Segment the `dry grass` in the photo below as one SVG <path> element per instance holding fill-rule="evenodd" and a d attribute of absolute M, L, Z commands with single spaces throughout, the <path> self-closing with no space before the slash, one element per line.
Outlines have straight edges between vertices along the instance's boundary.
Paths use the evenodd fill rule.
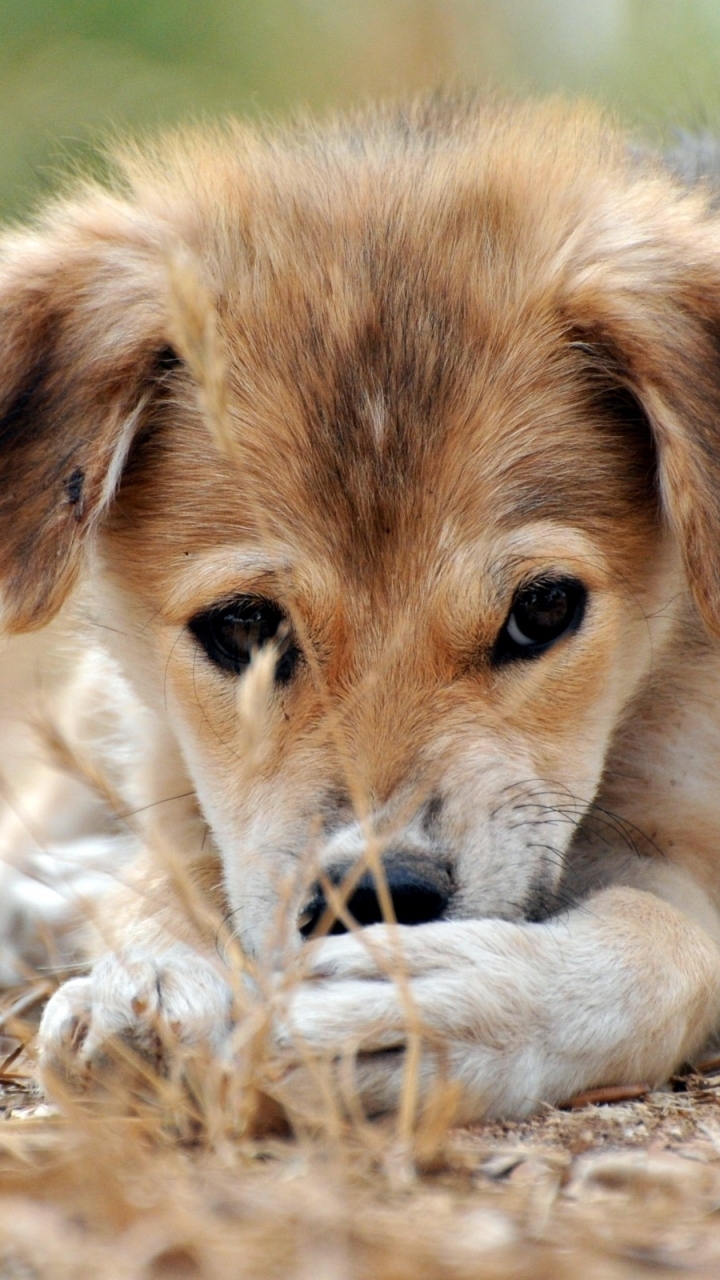
<path fill-rule="evenodd" d="M 717 1276 L 720 1267 L 720 1074 L 689 1074 L 669 1089 L 636 1101 L 546 1113 L 526 1123 L 482 1125 L 448 1132 L 430 1160 L 422 1162 L 398 1141 L 396 1124 L 375 1124 L 371 1142 L 348 1127 L 338 1139 L 304 1133 L 291 1137 L 242 1138 L 205 1124 L 197 1096 L 182 1117 L 160 1088 L 155 1098 L 126 1094 L 124 1116 L 106 1103 L 76 1105 L 64 1116 L 42 1103 L 34 1089 L 27 1043 L 32 1027 L 14 1015 L 5 1025 L 5 1059 L 0 1076 L 0 1276 L 21 1279 L 206 1277 L 210 1280 L 276 1277 L 321 1280 L 493 1280 L 508 1277 L 561 1280 L 566 1277 Z M 8 994 L 5 1010 L 34 995 L 31 988 Z"/>

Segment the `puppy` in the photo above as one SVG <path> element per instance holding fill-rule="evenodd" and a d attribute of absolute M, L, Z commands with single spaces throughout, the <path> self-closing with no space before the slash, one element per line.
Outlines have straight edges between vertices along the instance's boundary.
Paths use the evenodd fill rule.
<path fill-rule="evenodd" d="M 112 1036 L 144 1048 L 164 1022 L 182 1044 L 222 1052 L 233 1035 L 232 987 L 210 930 L 188 921 L 159 848 L 179 860 L 186 892 L 223 920 L 255 966 L 299 972 L 275 1032 L 288 1061 L 358 1050 L 357 1084 L 369 1113 L 395 1108 L 403 1087 L 407 1036 L 421 1034 L 420 1089 L 444 1072 L 458 1087 L 458 1117 L 519 1116 L 593 1086 L 661 1080 L 704 1047 L 720 1025 L 720 655 L 720 227 L 702 183 L 692 191 L 632 150 L 589 109 L 433 99 L 404 110 L 378 110 L 324 126 L 263 134 L 243 127 L 172 137 L 120 156 L 113 186 L 86 186 L 1 242 L 2 618 L 7 633 L 41 628 L 70 600 L 81 631 L 99 635 L 144 709 L 145 845 L 133 883 L 108 909 L 119 944 L 50 999 L 40 1033 L 45 1072 L 101 1066 Z"/>

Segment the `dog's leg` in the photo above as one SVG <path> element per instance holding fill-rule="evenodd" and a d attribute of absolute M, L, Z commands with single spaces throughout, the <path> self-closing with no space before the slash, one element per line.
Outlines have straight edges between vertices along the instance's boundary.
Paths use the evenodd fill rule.
<path fill-rule="evenodd" d="M 74 605 L 41 631 L 2 642 L 0 673 L 0 986 L 25 981 L 31 972 L 74 963 L 87 953 L 87 944 L 103 898 L 110 894 L 140 847 L 132 832 L 111 808 L 106 795 L 122 794 L 121 808 L 132 812 L 139 804 L 133 783 L 146 717 L 112 659 L 94 644 L 91 621 Z"/>
<path fill-rule="evenodd" d="M 310 1053 L 335 1058 L 353 1046 L 357 1052 L 357 1082 L 367 1110 L 374 1113 L 394 1108 L 402 1095 L 408 1027 L 419 1027 L 424 1048 L 420 1068 L 422 1089 L 443 1073 L 461 1087 L 458 1119 L 471 1120 L 486 1116 L 521 1117 L 543 1102 L 558 1103 L 584 1089 L 616 1083 L 660 1083 L 683 1061 L 695 1055 L 720 1021 L 720 947 L 697 922 L 656 896 L 630 887 L 605 890 L 571 912 L 538 925 L 490 920 L 437 923 L 411 928 L 383 925 L 316 943 L 306 957 L 306 978 L 290 998 L 278 1036 L 281 1049 L 298 1063 Z M 302 1095 L 310 1074 L 298 1066 L 288 1072 L 289 1093 Z"/>
<path fill-rule="evenodd" d="M 381 925 L 309 946 L 302 959 L 303 980 L 277 1001 L 277 1048 L 288 1064 L 285 1086 L 290 1104 L 311 1105 L 311 1074 L 298 1065 L 312 1055 L 333 1059 L 357 1051 L 356 1078 L 363 1101 L 370 1114 L 396 1108 L 407 1070 L 404 1052 L 410 1030 L 419 1030 L 424 1048 L 420 1068 L 422 1091 L 443 1075 L 460 1085 L 459 1119 L 527 1115 L 542 1102 L 559 1102 L 579 1091 L 609 1083 L 658 1083 L 699 1050 L 720 1022 L 720 948 L 704 927 L 653 894 L 627 887 L 602 892 L 566 915 L 535 925 L 492 920 L 444 922 L 410 928 Z M 187 947 L 178 945 L 156 953 L 135 948 L 100 960 L 89 977 L 68 982 L 49 1002 L 40 1029 L 40 1063 L 46 1083 L 59 1076 L 72 1084 L 101 1073 L 113 1059 L 112 1042 L 154 1059 L 198 1047 L 217 1053 L 227 1044 L 233 1021 L 233 991 L 218 967 Z"/>

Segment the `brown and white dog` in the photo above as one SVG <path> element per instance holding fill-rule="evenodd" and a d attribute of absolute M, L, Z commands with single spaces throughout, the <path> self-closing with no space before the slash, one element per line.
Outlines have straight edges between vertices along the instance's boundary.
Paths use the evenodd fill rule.
<path fill-rule="evenodd" d="M 140 767 L 149 820 L 250 956 L 272 969 L 301 956 L 301 976 L 277 1033 L 280 1044 L 331 1056 L 359 1048 L 358 1079 L 369 1112 L 395 1107 L 402 1086 L 409 1003 L 426 1034 L 423 1088 L 438 1059 L 462 1088 L 460 1116 L 519 1115 L 593 1085 L 662 1080 L 720 1028 L 720 233 L 710 192 L 682 185 L 585 109 L 435 101 L 267 135 L 244 127 L 172 137 L 121 157 L 114 187 L 87 186 L 2 241 L 0 268 L 1 566 L 3 626 L 15 634 L 44 626 L 72 595 L 79 628 L 105 643 L 145 716 Z M 161 866 L 135 868 L 136 891 L 112 906 L 120 946 L 51 998 L 41 1028 L 43 1062 L 97 1062 L 113 1034 L 142 1045 L 154 1019 L 167 1019 L 182 1042 L 220 1050 L 231 1031 L 231 989 L 214 950 L 186 925 Z M 223 375 L 204 371 L 178 320 L 177 261 L 196 272 Z M 206 429 L 213 381 L 233 448 L 224 456 Z M 253 736 L 251 683 L 263 665 L 262 731 Z M 406 989 L 388 971 L 400 954 Z"/>

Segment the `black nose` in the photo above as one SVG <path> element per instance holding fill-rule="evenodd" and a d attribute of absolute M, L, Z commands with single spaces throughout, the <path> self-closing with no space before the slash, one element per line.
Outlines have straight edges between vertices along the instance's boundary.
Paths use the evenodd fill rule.
<path fill-rule="evenodd" d="M 402 852 L 384 854 L 383 867 L 397 923 L 416 925 L 440 919 L 447 906 L 452 892 L 452 881 L 449 867 L 427 856 Z M 383 922 L 384 917 L 373 874 L 368 869 L 360 878 L 347 899 L 347 911 L 361 927 Z M 315 884 L 310 901 L 300 916 L 299 929 L 303 937 L 311 937 L 327 910 L 326 896 L 320 884 Z M 351 872 L 351 867 L 328 869 L 327 878 L 333 885 L 341 886 Z M 336 917 L 327 932 L 338 935 L 347 931 L 344 923 Z"/>

